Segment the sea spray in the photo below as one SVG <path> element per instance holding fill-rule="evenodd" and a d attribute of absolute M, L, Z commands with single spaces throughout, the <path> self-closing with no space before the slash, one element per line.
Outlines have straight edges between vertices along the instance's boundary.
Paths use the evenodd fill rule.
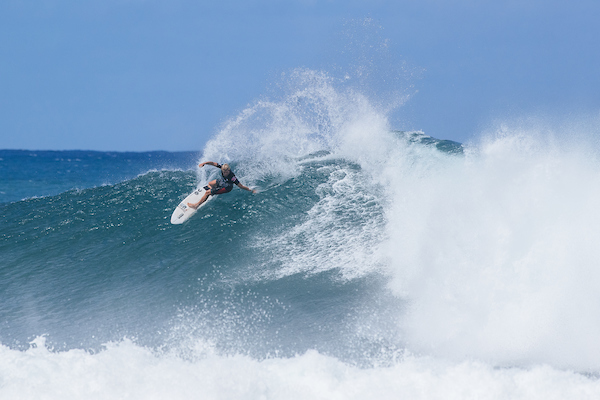
<path fill-rule="evenodd" d="M 226 161 L 234 160 L 238 163 L 240 171 L 254 179 L 260 179 L 264 176 L 276 176 L 291 177 L 296 175 L 298 171 L 297 159 L 322 151 L 330 152 L 339 150 L 356 153 L 362 144 L 372 140 L 379 140 L 381 133 L 390 131 L 385 115 L 375 108 L 364 95 L 350 88 L 338 90 L 330 76 L 322 72 L 300 69 L 292 72 L 289 87 L 276 99 L 262 99 L 240 113 L 237 117 L 227 121 L 222 129 L 205 147 L 202 159 L 218 159 Z"/>
<path fill-rule="evenodd" d="M 401 316 L 407 346 L 412 350 L 456 359 L 475 358 L 503 365 L 527 365 L 542 363 L 581 370 L 600 368 L 600 347 L 596 339 L 600 333 L 599 295 L 600 275 L 598 241 L 600 237 L 600 212 L 596 206 L 600 193 L 600 175 L 596 158 L 587 150 L 579 150 L 536 132 L 515 130 L 484 139 L 480 144 L 469 147 L 465 157 L 432 164 L 430 156 L 416 163 L 409 174 L 398 173 L 391 189 L 392 205 L 386 211 L 389 254 L 390 288 L 411 304 L 410 313 Z"/>

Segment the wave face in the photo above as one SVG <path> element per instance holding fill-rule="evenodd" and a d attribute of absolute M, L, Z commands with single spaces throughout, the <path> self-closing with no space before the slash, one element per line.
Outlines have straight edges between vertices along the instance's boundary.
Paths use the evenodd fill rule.
<path fill-rule="evenodd" d="M 0 282 L 0 398 L 197 398 L 369 398 L 376 392 L 380 398 L 457 398 L 486 396 L 490 398 L 596 398 L 600 393 L 600 345 L 598 242 L 600 231 L 598 154 L 593 147 L 530 129 L 506 129 L 468 145 L 435 139 L 418 132 L 393 132 L 383 114 L 358 92 L 340 88 L 325 74 L 300 69 L 291 76 L 289 86 L 278 101 L 259 101 L 228 122 L 193 160 L 188 153 L 168 154 L 170 162 L 161 166 L 125 161 L 129 154 L 95 154 L 103 160 L 63 191 L 42 197 L 33 192 L 1 203 Z M 216 168 L 195 169 L 196 159 L 229 162 L 241 182 L 260 190 L 255 196 L 238 188 L 213 200 L 188 222 L 177 226 L 169 224 L 171 212 L 188 193 L 217 175 Z M 4 157 L 2 165 L 26 177 L 45 167 L 44 163 L 27 165 Z M 119 181 L 102 182 L 104 172 L 117 162 L 130 167 Z M 45 189 L 54 190 L 52 178 Z"/>

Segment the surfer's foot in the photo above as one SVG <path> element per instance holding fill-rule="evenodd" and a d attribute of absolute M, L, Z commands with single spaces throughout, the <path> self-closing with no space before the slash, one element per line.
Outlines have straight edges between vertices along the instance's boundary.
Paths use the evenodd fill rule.
<path fill-rule="evenodd" d="M 188 207 L 195 209 L 197 209 L 198 205 L 193 204 L 189 203 L 187 203 Z"/>

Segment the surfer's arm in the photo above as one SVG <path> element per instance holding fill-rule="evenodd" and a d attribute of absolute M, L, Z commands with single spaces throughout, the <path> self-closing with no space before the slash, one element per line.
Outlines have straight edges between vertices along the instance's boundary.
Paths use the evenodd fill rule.
<path fill-rule="evenodd" d="M 245 186 L 238 181 L 234 183 L 236 184 L 236 185 L 242 189 L 247 190 L 245 191 L 249 191 L 253 193 L 256 193 L 256 191 L 249 188 Z"/>
<path fill-rule="evenodd" d="M 210 161 L 205 161 L 207 162 L 204 162 L 200 164 L 199 163 L 199 167 L 202 167 L 207 164 L 210 165 L 211 165 L 215 167 L 220 168 L 220 165 L 214 162 Z"/>

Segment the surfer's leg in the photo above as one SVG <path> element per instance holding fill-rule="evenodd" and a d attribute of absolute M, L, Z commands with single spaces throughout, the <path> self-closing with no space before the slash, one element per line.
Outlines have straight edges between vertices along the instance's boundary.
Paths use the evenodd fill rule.
<path fill-rule="evenodd" d="M 208 196 L 210 195 L 210 191 L 207 190 L 204 194 L 203 196 L 198 203 L 187 203 L 188 206 L 192 208 L 196 209 L 207 200 Z"/>
<path fill-rule="evenodd" d="M 196 203 L 187 203 L 188 206 L 195 209 L 197 208 L 206 201 L 209 195 L 211 195 L 217 185 L 217 180 L 214 180 L 209 182 L 207 186 L 203 187 L 206 191 L 200 201 Z"/>

